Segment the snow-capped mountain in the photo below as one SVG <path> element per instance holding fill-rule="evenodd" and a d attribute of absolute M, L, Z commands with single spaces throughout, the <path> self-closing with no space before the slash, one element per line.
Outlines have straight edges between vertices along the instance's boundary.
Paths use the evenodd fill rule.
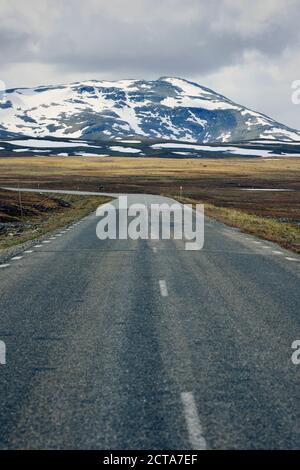
<path fill-rule="evenodd" d="M 278 123 L 266 116 L 248 109 L 203 86 L 178 78 L 161 78 L 155 81 L 125 80 L 112 82 L 104 81 L 88 81 L 58 86 L 45 86 L 29 89 L 20 88 L 7 90 L 0 99 L 0 139 L 9 139 L 23 136 L 45 138 L 49 137 L 98 141 L 112 140 L 118 138 L 138 137 L 142 139 L 161 139 L 209 144 L 214 143 L 229 143 L 260 139 L 287 141 L 300 140 L 300 132 Z"/>

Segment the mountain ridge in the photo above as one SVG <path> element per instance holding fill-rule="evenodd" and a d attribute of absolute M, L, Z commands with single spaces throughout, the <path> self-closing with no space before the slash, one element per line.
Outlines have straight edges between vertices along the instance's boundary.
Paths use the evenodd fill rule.
<path fill-rule="evenodd" d="M 100 141 L 121 138 L 159 139 L 208 144 L 226 144 L 264 139 L 284 141 L 289 142 L 300 141 L 300 132 L 276 121 L 266 115 L 238 104 L 211 89 L 188 80 L 177 77 L 163 77 L 151 81 L 130 79 L 112 81 L 104 80 L 89 80 L 61 85 L 44 85 L 31 88 L 12 88 L 5 91 L 6 97 L 0 103 L 0 138 L 30 137 L 41 138 L 64 138 L 83 139 L 89 141 Z"/>

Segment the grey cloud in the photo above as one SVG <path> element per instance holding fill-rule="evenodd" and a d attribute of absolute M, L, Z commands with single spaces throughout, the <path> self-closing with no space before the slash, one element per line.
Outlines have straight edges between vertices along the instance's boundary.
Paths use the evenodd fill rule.
<path fill-rule="evenodd" d="M 18 16 L 19 31 L 12 30 L 8 35 L 9 19 L 1 38 L 1 50 L 8 51 L 1 56 L 2 63 L 20 60 L 21 54 L 25 60 L 52 64 L 73 70 L 86 70 L 87 66 L 91 71 L 117 72 L 121 70 L 159 74 L 161 70 L 180 73 L 184 71 L 189 74 L 201 73 L 216 70 L 226 64 L 235 63 L 242 58 L 245 50 L 254 49 L 268 55 L 280 54 L 290 43 L 298 42 L 298 28 L 289 26 L 297 19 L 294 15 L 297 4 L 290 2 L 292 15 L 288 18 L 281 15 L 271 16 L 270 24 L 265 21 L 260 24 L 259 9 L 256 17 L 255 11 L 246 0 L 245 9 L 249 11 L 249 22 L 258 22 L 258 28 L 245 32 L 243 27 L 239 28 L 238 24 L 241 13 L 234 2 L 210 0 L 210 2 L 190 0 L 184 2 L 165 0 L 126 0 L 109 2 L 90 0 L 84 2 L 75 0 L 53 1 L 44 2 L 44 11 L 40 8 L 40 21 L 37 28 L 36 19 L 30 24 L 28 18 L 22 23 L 23 10 L 14 12 Z M 34 10 L 39 0 L 23 0 L 29 10 Z M 48 23 L 48 12 L 57 9 L 57 14 L 55 22 Z M 241 26 L 245 21 L 245 13 L 242 9 Z M 276 0 L 272 0 L 276 12 Z M 17 0 L 11 0 L 10 4 L 15 4 Z M 40 28 L 45 22 L 45 28 Z"/>
<path fill-rule="evenodd" d="M 5 63 L 9 63 L 32 58 L 34 55 L 34 45 L 36 40 L 32 34 L 24 31 L 16 31 L 3 28 L 4 29 L 0 29 L 0 61 L 2 68 Z"/>
<path fill-rule="evenodd" d="M 291 57 L 299 53 L 300 33 L 298 23 L 300 8 L 300 0 L 209 0 L 113 0 L 11 0 L 0 0 L 0 55 L 1 79 L 13 86 L 21 85 L 22 75 L 28 77 L 28 68 L 34 68 L 40 72 L 32 77 L 31 86 L 54 79 L 57 84 L 71 77 L 77 80 L 82 77 L 115 79 L 129 77 L 155 78 L 162 75 L 175 75 L 190 78 L 219 74 L 221 83 L 224 68 L 246 65 L 249 53 L 259 54 L 265 62 L 277 67 L 282 57 L 288 52 Z M 253 62 L 248 72 L 257 77 Z M 18 77 L 13 78 L 14 70 L 18 71 Z"/>

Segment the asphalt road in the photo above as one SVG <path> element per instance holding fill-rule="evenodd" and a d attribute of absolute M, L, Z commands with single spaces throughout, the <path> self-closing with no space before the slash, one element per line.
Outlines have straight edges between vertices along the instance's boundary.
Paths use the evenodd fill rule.
<path fill-rule="evenodd" d="M 300 367 L 291 363 L 292 342 L 300 338 L 300 257 L 278 247 L 206 219 L 204 248 L 200 251 L 185 251 L 183 240 L 140 241 L 112 240 L 100 241 L 96 236 L 97 216 L 91 215 L 76 225 L 45 238 L 44 242 L 0 266 L 0 339 L 6 343 L 6 365 L 0 366 L 0 449 L 246 449 L 275 448 L 295 449 L 300 447 Z M 144 196 L 131 196 L 131 201 L 150 203 L 154 199 Z"/>

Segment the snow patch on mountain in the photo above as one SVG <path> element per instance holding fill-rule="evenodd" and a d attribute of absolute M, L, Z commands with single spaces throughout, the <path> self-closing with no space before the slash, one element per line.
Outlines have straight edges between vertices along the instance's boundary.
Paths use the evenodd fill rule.
<path fill-rule="evenodd" d="M 134 148 L 128 147 L 114 146 L 110 147 L 110 148 L 112 151 L 119 152 L 124 154 L 129 153 L 140 153 L 141 151 L 141 150 Z"/>
<path fill-rule="evenodd" d="M 25 146 L 36 148 L 55 148 L 68 147 L 73 148 L 77 146 L 78 142 L 76 144 L 72 142 L 53 141 L 49 140 L 41 140 L 29 139 L 27 140 L 13 140 L 9 141 L 9 143 L 17 146 Z M 92 147 L 89 144 L 80 142 L 80 146 L 83 147 Z"/>
<path fill-rule="evenodd" d="M 226 146 L 222 147 L 220 146 L 198 145 L 193 145 L 177 143 L 161 143 L 152 145 L 152 149 L 170 149 L 168 150 L 177 149 L 186 149 L 197 152 L 197 151 L 212 152 L 215 154 L 221 154 L 223 153 L 235 155 L 256 156 L 261 157 L 280 156 L 275 152 L 275 154 L 272 150 L 256 149 L 245 148 L 234 146 Z M 186 154 L 186 152 L 175 152 L 178 154 Z M 300 155 L 294 155 L 298 157 Z"/>
<path fill-rule="evenodd" d="M 232 143 L 264 138 L 287 141 L 300 140 L 300 133 L 281 124 L 264 115 L 246 108 L 207 88 L 180 78 L 164 77 L 154 81 L 134 80 L 105 81 L 93 80 L 56 86 L 42 86 L 29 89 L 22 88 L 6 90 L 4 102 L 0 102 L 0 139 L 13 136 L 71 138 L 90 141 L 131 138 L 132 137 L 184 141 L 198 143 Z"/>

